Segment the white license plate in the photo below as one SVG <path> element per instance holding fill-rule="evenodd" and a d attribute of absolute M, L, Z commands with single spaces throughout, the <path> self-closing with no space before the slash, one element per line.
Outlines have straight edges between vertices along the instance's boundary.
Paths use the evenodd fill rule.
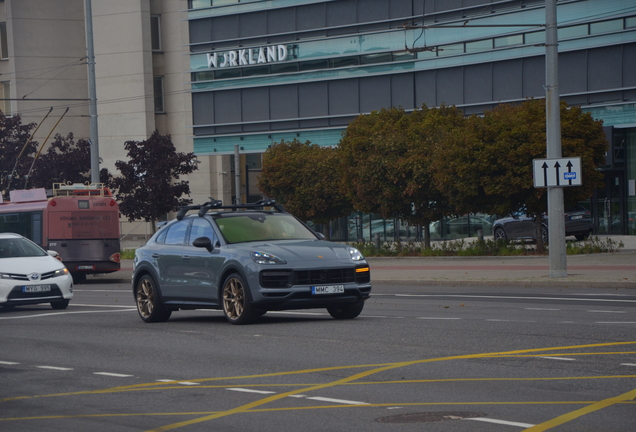
<path fill-rule="evenodd" d="M 325 294 L 333 294 L 344 293 L 344 285 L 331 285 L 327 286 L 313 286 L 311 287 L 312 291 L 312 294 L 316 295 Z"/>
<path fill-rule="evenodd" d="M 580 219 L 584 218 L 583 217 L 582 215 L 573 215 L 572 217 L 571 215 L 571 220 Z"/>
<path fill-rule="evenodd" d="M 22 288 L 22 292 L 28 293 L 47 292 L 51 291 L 51 285 L 36 285 L 32 286 L 23 286 Z"/>
<path fill-rule="evenodd" d="M 94 268 L 94 266 L 92 265 L 81 265 L 76 267 L 78 268 L 76 269 L 81 270 L 93 270 Z"/>

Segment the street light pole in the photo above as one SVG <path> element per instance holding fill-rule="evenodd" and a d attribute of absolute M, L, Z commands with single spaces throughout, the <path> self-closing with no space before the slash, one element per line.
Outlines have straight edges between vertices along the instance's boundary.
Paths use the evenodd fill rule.
<path fill-rule="evenodd" d="M 556 0 L 546 0 L 546 141 L 547 158 L 562 158 L 559 87 L 558 82 L 558 46 L 557 23 Z M 567 273 L 563 189 L 562 187 L 547 187 L 548 207 L 548 225 L 550 278 L 566 277 Z"/>
<path fill-rule="evenodd" d="M 88 73 L 89 106 L 90 128 L 91 172 L 91 183 L 100 183 L 99 168 L 98 123 L 96 101 L 95 64 L 93 36 L 92 13 L 92 9 L 91 0 L 84 0 L 85 10 L 86 45 Z"/>

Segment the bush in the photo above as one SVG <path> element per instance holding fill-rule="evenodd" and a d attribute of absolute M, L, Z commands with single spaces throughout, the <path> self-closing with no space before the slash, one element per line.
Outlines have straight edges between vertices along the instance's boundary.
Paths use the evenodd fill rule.
<path fill-rule="evenodd" d="M 125 260 L 129 260 L 134 259 L 135 251 L 135 249 L 125 249 L 120 252 L 120 259 Z"/>
<path fill-rule="evenodd" d="M 379 249 L 371 242 L 349 244 L 355 247 L 366 257 L 393 257 L 397 256 L 408 257 L 420 256 L 425 257 L 448 256 L 506 256 L 545 255 L 537 252 L 534 244 L 492 238 L 470 242 L 463 239 L 433 242 L 431 249 L 425 249 L 423 242 L 385 242 L 381 244 Z M 600 240 L 597 236 L 587 240 L 567 243 L 566 252 L 570 255 L 615 252 L 624 246 L 623 242 L 610 239 Z"/>

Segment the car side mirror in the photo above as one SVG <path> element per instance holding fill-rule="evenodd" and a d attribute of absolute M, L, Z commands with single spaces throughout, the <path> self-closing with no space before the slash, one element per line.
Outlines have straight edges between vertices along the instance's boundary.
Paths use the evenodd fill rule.
<path fill-rule="evenodd" d="M 208 237 L 199 237 L 194 240 L 192 244 L 196 247 L 204 248 L 211 252 L 214 248 L 211 241 Z"/>
<path fill-rule="evenodd" d="M 62 261 L 62 257 L 61 256 L 58 252 L 51 250 L 47 250 L 46 252 L 52 257 L 60 261 Z"/>

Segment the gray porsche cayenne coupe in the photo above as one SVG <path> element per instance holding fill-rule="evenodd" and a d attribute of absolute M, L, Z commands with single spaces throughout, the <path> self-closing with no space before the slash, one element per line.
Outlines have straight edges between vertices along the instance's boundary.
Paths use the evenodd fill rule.
<path fill-rule="evenodd" d="M 370 271 L 368 263 L 357 249 L 347 245 L 325 241 L 322 235 L 313 231 L 272 200 L 263 200 L 253 204 L 223 206 L 220 200 L 180 209 L 176 219 L 163 226 L 144 246 L 136 250 L 132 280 L 133 293 L 140 317 L 145 322 L 167 321 L 173 311 L 197 309 L 220 309 L 231 324 L 248 324 L 269 311 L 277 310 L 325 308 L 334 319 L 352 319 L 358 316 L 371 292 Z"/>

